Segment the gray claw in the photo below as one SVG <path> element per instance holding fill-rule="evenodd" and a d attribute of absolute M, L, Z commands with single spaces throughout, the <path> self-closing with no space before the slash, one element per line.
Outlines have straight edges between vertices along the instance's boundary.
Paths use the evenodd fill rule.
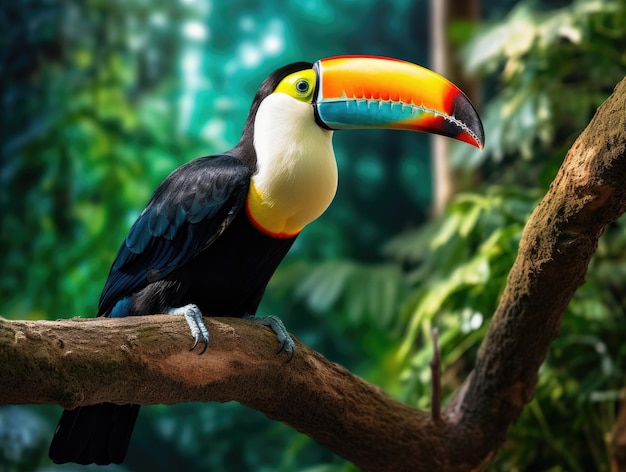
<path fill-rule="evenodd" d="M 270 315 L 271 316 L 258 317 L 251 315 L 245 315 L 241 318 L 248 320 L 270 327 L 276 335 L 281 348 L 277 352 L 277 354 L 283 351 L 287 354 L 287 362 L 291 361 L 296 351 L 296 345 L 282 322 L 278 317 Z"/>
<path fill-rule="evenodd" d="M 196 335 L 193 343 L 189 350 L 189 351 L 193 351 L 198 344 L 200 343 L 201 337 L 200 335 Z M 203 347 L 199 354 L 203 354 L 206 350 L 208 346 L 208 337 L 206 338 L 202 338 Z"/>
<path fill-rule="evenodd" d="M 203 349 L 198 354 L 202 354 L 207 350 L 209 339 L 209 333 L 202 319 L 202 314 L 196 305 L 192 304 L 189 304 L 182 307 L 174 308 L 167 311 L 168 314 L 183 315 L 190 329 L 194 341 L 190 349 L 190 351 L 194 350 L 199 343 L 204 343 Z"/>

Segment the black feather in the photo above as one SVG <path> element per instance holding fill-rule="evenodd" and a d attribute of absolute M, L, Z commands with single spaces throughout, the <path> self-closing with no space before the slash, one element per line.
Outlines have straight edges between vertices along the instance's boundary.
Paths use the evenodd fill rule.
<path fill-rule="evenodd" d="M 121 463 L 125 456 L 139 409 L 139 405 L 117 405 L 109 403 L 104 403 L 63 411 L 50 447 L 49 456 L 57 464 L 72 462 L 84 465 L 94 463 L 101 465 L 113 463 Z"/>
<path fill-rule="evenodd" d="M 144 288 L 151 282 L 162 279 L 196 255 L 225 229 L 224 222 L 243 208 L 250 180 L 250 171 L 239 159 L 226 155 L 198 158 L 178 168 L 167 177 L 157 189 L 147 206 L 130 230 L 115 259 L 100 299 L 98 316 L 107 315 L 118 301 Z"/>

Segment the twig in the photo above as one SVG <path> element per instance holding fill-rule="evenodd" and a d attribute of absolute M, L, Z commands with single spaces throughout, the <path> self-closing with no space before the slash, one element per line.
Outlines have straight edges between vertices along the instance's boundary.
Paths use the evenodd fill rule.
<path fill-rule="evenodd" d="M 431 418 L 434 424 L 439 426 L 444 424 L 441 414 L 441 359 L 438 338 L 438 330 L 435 326 L 432 331 L 433 347 L 433 357 L 429 364 L 431 369 L 431 380 L 432 384 L 431 397 Z"/>

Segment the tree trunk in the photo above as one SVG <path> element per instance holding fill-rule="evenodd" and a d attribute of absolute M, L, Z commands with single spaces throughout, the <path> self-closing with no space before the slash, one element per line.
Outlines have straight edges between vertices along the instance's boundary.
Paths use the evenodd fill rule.
<path fill-rule="evenodd" d="M 449 25 L 455 21 L 469 21 L 476 23 L 480 18 L 480 0 L 469 0 L 461 2 L 450 0 L 430 0 L 430 65 L 433 70 L 451 80 L 461 88 L 475 105 L 479 104 L 480 96 L 478 83 L 464 74 L 458 56 L 458 50 L 449 40 Z M 451 141 L 445 137 L 433 135 L 431 139 L 431 158 L 433 189 L 431 212 L 434 217 L 442 215 L 448 203 L 457 192 L 461 178 L 449 165 L 449 157 Z"/>

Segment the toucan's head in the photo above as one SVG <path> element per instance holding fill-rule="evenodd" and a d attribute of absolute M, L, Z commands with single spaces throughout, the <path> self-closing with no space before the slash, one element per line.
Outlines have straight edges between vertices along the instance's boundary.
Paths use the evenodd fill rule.
<path fill-rule="evenodd" d="M 293 235 L 323 212 L 336 193 L 337 171 L 331 142 L 333 130 L 368 128 L 402 129 L 440 134 L 465 142 L 482 149 L 484 142 L 484 132 L 479 116 L 469 100 L 455 85 L 432 71 L 404 61 L 373 56 L 339 56 L 320 60 L 313 64 L 304 62 L 290 64 L 275 71 L 263 82 L 254 100 L 236 153 L 254 169 L 251 196 L 248 202 L 251 219 L 268 234 Z"/>
<path fill-rule="evenodd" d="M 320 60 L 315 63 L 299 62 L 282 67 L 271 74 L 264 82 L 258 92 L 249 117 L 254 118 L 261 103 L 268 97 L 276 93 L 284 94 L 301 103 L 308 104 L 318 126 L 330 130 L 366 128 L 380 128 L 419 131 L 443 135 L 465 142 L 482 149 L 484 142 L 484 133 L 481 121 L 471 102 L 461 90 L 445 78 L 427 69 L 411 63 L 389 58 L 369 56 L 339 56 Z"/>

